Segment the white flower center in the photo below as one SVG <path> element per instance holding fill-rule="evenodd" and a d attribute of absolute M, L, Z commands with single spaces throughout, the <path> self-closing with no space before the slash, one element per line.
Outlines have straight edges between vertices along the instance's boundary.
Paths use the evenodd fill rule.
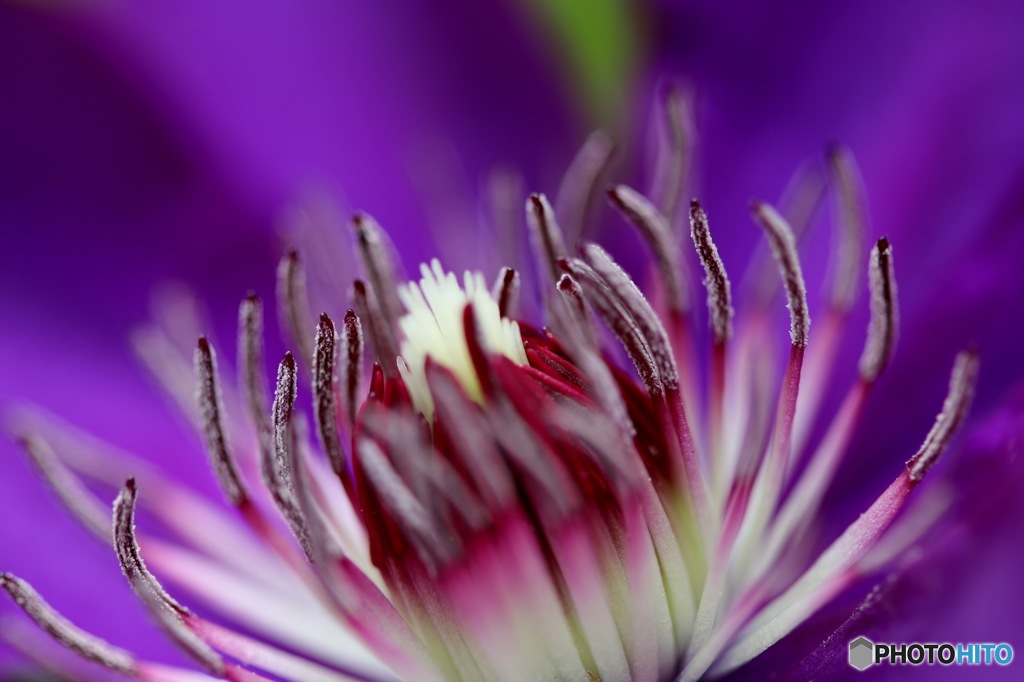
<path fill-rule="evenodd" d="M 399 285 L 398 293 L 407 313 L 398 321 L 402 334 L 400 371 L 417 409 L 429 419 L 433 414 L 433 403 L 426 380 L 425 365 L 427 357 L 452 371 L 461 383 L 468 396 L 479 402 L 483 401 L 481 386 L 470 356 L 463 320 L 464 308 L 472 303 L 481 343 L 487 351 L 500 354 L 520 365 L 525 365 L 527 361 L 519 327 L 515 322 L 501 316 L 498 305 L 486 285 L 482 273 L 465 271 L 461 287 L 455 274 L 444 270 L 438 260 L 434 258 L 429 265 L 421 264 L 421 281 Z"/>

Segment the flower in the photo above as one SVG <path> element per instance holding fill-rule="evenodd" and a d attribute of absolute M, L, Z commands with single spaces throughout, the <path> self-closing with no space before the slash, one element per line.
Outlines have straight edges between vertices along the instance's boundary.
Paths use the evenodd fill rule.
<path fill-rule="evenodd" d="M 693 680 L 734 671 L 762 653 L 847 589 L 899 562 L 947 509 L 941 498 L 928 497 L 906 514 L 899 512 L 962 426 L 973 396 L 979 358 L 970 350 L 955 357 L 944 403 L 923 443 L 865 512 L 820 552 L 809 529 L 876 382 L 892 358 L 898 337 L 899 311 L 892 245 L 882 237 L 863 258 L 864 201 L 852 155 L 836 146 L 826 160 L 836 205 L 835 258 L 819 344 L 812 342 L 810 305 L 796 245 L 824 188 L 814 170 L 801 171 L 783 213 L 760 201 L 751 206 L 772 255 L 755 261 L 738 301 L 703 208 L 695 199 L 689 207 L 690 237 L 705 275 L 710 341 L 702 345 L 693 323 L 691 288 L 675 227 L 692 126 L 688 99 L 670 86 L 663 94 L 662 139 L 651 199 L 623 184 L 610 187 L 607 197 L 646 241 L 655 278 L 648 297 L 602 247 L 584 240 L 575 258 L 565 245 L 585 230 L 589 202 L 611 151 L 600 133 L 590 138 L 566 176 L 556 210 L 542 194 L 526 199 L 533 268 L 503 268 L 490 288 L 479 272 L 467 272 L 461 283 L 436 260 L 422 267 L 420 281 L 400 284 L 393 246 L 377 222 L 360 212 L 351 221 L 364 276 L 351 286 L 352 306 L 338 326 L 326 312 L 313 324 L 301 254 L 289 250 L 278 267 L 277 308 L 293 349 L 280 363 L 272 401 L 263 376 L 263 303 L 252 294 L 239 307 L 238 394 L 223 378 L 211 340 L 200 336 L 194 351 L 194 397 L 184 350 L 173 333 L 184 321 L 181 302 L 135 339 L 142 355 L 201 435 L 230 513 L 33 410 L 13 418 L 19 441 L 56 494 L 101 539 L 108 535 L 106 511 L 80 477 L 116 485 L 125 465 L 139 472 L 122 486 L 114 506 L 114 545 L 124 576 L 161 627 L 214 678 L 264 680 L 255 670 L 286 679 L 512 680 L 516 679 Z M 61 617 L 22 578 L 3 573 L 0 585 L 58 643 L 110 669 L 142 680 L 192 680 L 186 671 L 148 661 L 93 637 Z M 866 259 L 871 317 L 856 379 L 835 414 L 820 414 L 820 397 L 834 374 L 836 344 L 845 334 Z M 171 597 L 160 580 L 172 581 L 258 637 L 216 624 Z M 519 314 L 525 271 L 537 276 L 547 327 Z M 789 353 L 777 368 L 772 308 L 782 292 L 789 310 Z M 296 408 L 301 374 L 311 389 L 318 457 L 305 419 Z M 137 501 L 175 536 L 135 531 Z M 621 367 L 602 330 L 613 336 L 636 376 Z M 366 388 L 365 356 L 374 359 Z M 39 644 L 25 648 L 45 661 Z"/>

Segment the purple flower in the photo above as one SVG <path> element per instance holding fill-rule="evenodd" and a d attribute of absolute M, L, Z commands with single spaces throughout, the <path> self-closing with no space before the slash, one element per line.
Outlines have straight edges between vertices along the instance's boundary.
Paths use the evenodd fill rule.
<path fill-rule="evenodd" d="M 468 271 L 461 282 L 435 259 L 414 283 L 398 284 L 394 247 L 373 218 L 357 213 L 351 222 L 362 271 L 340 329 L 326 312 L 313 330 L 306 273 L 295 250 L 278 265 L 277 305 L 292 348 L 279 365 L 272 402 L 264 378 L 263 305 L 253 293 L 242 302 L 238 318 L 238 394 L 223 378 L 212 343 L 200 335 L 194 354 L 194 392 L 179 332 L 190 324 L 187 302 L 171 301 L 160 322 L 135 334 L 138 352 L 203 439 L 218 483 L 234 514 L 227 514 L 139 463 L 67 431 L 34 410 L 16 414 L 11 425 L 23 449 L 66 506 L 102 540 L 109 533 L 104 505 L 82 484 L 82 475 L 116 486 L 120 470 L 138 469 L 150 511 L 177 539 L 136 534 L 137 478 L 129 478 L 114 503 L 114 549 L 130 586 L 164 630 L 212 676 L 232 680 L 263 679 L 254 669 L 289 679 L 519 679 L 694 680 L 731 671 L 753 660 L 857 582 L 891 567 L 946 510 L 939 498 L 902 517 L 902 507 L 964 423 L 973 395 L 979 361 L 970 351 L 956 357 L 943 407 L 922 445 L 863 515 L 818 554 L 808 530 L 875 383 L 890 362 L 898 338 L 899 312 L 892 246 L 880 238 L 868 257 L 871 319 L 853 387 L 800 470 L 794 465 L 805 449 L 858 286 L 864 207 L 853 159 L 838 147 L 828 155 L 838 215 L 836 259 L 820 346 L 810 346 L 810 310 L 794 232 L 785 218 L 767 203 L 752 204 L 783 285 L 772 284 L 756 266 L 734 340 L 732 285 L 699 202 L 690 206 L 691 239 L 704 269 L 711 334 L 705 392 L 691 312 L 693 298 L 673 225 L 693 127 L 687 100 L 678 89 L 666 89 L 655 202 L 622 184 L 608 190 L 608 198 L 639 231 L 652 254 L 654 305 L 602 247 L 585 240 L 574 258 L 550 202 L 537 193 L 525 201 L 539 295 L 548 318 L 546 328 L 520 320 L 521 269 L 503 268 L 491 288 L 481 273 Z M 60 644 L 111 670 L 142 680 L 184 679 L 186 673 L 112 646 L 63 619 L 27 582 L 6 572 L 0 582 L 18 605 Z M 607 159 L 592 153 L 601 136 L 592 137 L 562 184 L 561 215 L 582 217 Z M 772 303 L 779 288 L 788 302 L 790 350 L 782 372 L 773 372 Z M 160 581 L 170 580 L 258 637 L 219 625 L 181 605 Z M 296 412 L 301 362 L 322 459 L 312 453 L 308 421 Z M 607 353 L 598 318 L 636 370 L 635 379 Z M 47 661 L 36 644 L 24 650 Z M 365 356 L 373 360 L 366 390 Z"/>
<path fill-rule="evenodd" d="M 211 329 L 178 291 L 165 294 L 154 325 L 133 336 L 136 348 L 204 438 L 222 491 L 238 512 L 234 519 L 135 459 L 118 454 L 37 411 L 17 411 L 10 422 L 26 450 L 72 509 L 102 538 L 109 536 L 107 514 L 78 479 L 123 488 L 115 506 L 115 548 L 134 591 L 176 642 L 215 675 L 258 680 L 233 662 L 296 680 L 332 674 L 293 657 L 379 679 L 384 666 L 408 679 L 505 678 L 525 665 L 534 678 L 556 671 L 582 679 L 694 679 L 706 673 L 819 675 L 834 668 L 845 637 L 885 623 L 884 610 L 924 601 L 921 576 L 949 577 L 981 526 L 1007 527 L 1006 496 L 1020 432 L 1019 403 L 1011 400 L 969 440 L 956 465 L 958 486 L 930 485 L 905 515 L 901 507 L 963 422 L 974 388 L 977 353 L 957 355 L 942 411 L 921 447 L 890 486 L 894 452 L 906 450 L 925 409 L 936 409 L 948 346 L 920 342 L 929 326 L 971 321 L 973 334 L 946 334 L 948 344 L 976 342 L 987 370 L 993 356 L 998 375 L 979 390 L 986 412 L 1019 375 L 1016 329 L 997 328 L 986 291 L 1004 297 L 1021 290 L 1020 274 L 999 266 L 1020 240 L 1018 207 L 995 212 L 982 236 L 958 253 L 943 306 L 929 305 L 918 241 L 884 192 L 872 215 L 895 215 L 902 225 L 887 231 L 911 274 L 896 289 L 892 245 L 883 238 L 867 253 L 867 210 L 853 158 L 840 147 L 798 173 L 780 213 L 760 202 L 753 209 L 769 240 L 733 291 L 724 265 L 746 262 L 750 240 L 731 226 L 750 189 L 775 192 L 743 164 L 729 183 L 716 183 L 716 121 L 731 120 L 706 107 L 743 100 L 720 96 L 699 56 L 683 64 L 698 86 L 696 121 L 684 92 L 670 89 L 655 112 L 661 131 L 647 198 L 620 184 L 608 196 L 648 243 L 651 260 L 625 257 L 651 303 L 599 246 L 569 249 L 591 226 L 594 190 L 604 176 L 608 138 L 593 135 L 567 175 L 553 209 L 539 194 L 526 202 L 535 258 L 521 259 L 510 213 L 522 184 L 514 173 L 493 174 L 482 240 L 500 248 L 444 247 L 445 261 L 478 269 L 510 264 L 491 286 L 472 274 L 461 285 L 438 264 L 423 268 L 420 281 L 394 286 L 425 248 L 412 231 L 395 231 L 396 249 L 367 215 L 352 219 L 364 280 L 348 288 L 355 258 L 337 249 L 315 205 L 289 234 L 303 256 L 287 255 L 278 269 L 278 308 L 289 339 L 273 402 L 262 383 L 262 306 L 254 296 L 242 302 L 237 394 L 205 337 L 196 351 L 197 404 L 188 363 L 190 332 Z M 214 169 L 217 202 L 192 201 L 203 221 L 238 216 L 256 228 L 293 194 L 304 163 L 331 169 L 330 161 L 277 149 L 236 173 Z M 3 586 L 64 643 L 142 679 L 179 679 L 158 650 L 117 651 L 56 620 L 21 581 L 8 575 Z M 213 127 L 189 143 L 202 154 L 221 145 L 220 158 L 244 157 L 254 138 L 222 127 L 214 106 L 201 117 Z M 827 180 L 833 199 L 837 238 L 827 270 L 814 214 Z M 693 253 L 681 255 L 681 197 L 706 185 L 718 242 L 700 205 L 690 207 Z M 710 338 L 699 333 L 703 316 L 686 269 L 704 269 Z M 1008 180 L 969 149 L 957 157 L 985 170 L 998 188 L 981 193 L 989 206 Z M 109 429 L 149 444 L 162 427 L 134 419 Z M 781 290 L 790 310 L 790 353 L 777 353 Z M 197 616 L 169 596 L 157 579 L 206 603 Z M 907 205 L 928 194 L 938 174 L 914 178 Z M 215 101 L 211 82 L 192 72 L 195 102 Z M 294 405 L 312 379 L 312 426 Z M 829 135 L 812 129 L 791 137 L 788 155 L 808 136 L 812 147 Z M 135 499 L 154 517 L 141 523 L 141 553 L 134 534 Z M 146 28 L 148 19 L 114 14 L 117 30 Z M 843 618 L 880 576 L 881 588 L 844 624 Z M 247 271 L 267 258 L 259 246 L 251 258 L 231 257 Z M 389 183 L 355 193 L 372 208 L 376 190 L 392 195 Z M 206 618 L 218 612 L 245 632 L 239 635 Z M 810 299 L 795 247 L 799 236 L 811 284 Z M 855 303 L 867 270 L 871 305 Z M 997 124 L 985 139 L 1019 141 Z M 880 157 L 867 145 L 868 186 Z M 869 325 L 858 365 L 853 355 L 862 325 Z M 46 642 L 27 639 L 25 649 L 49 656 Z M 765 278 L 774 254 L 783 286 Z M 893 384 L 920 382 L 913 401 Z M 902 354 L 881 382 L 899 335 Z M 690 154 L 695 138 L 706 162 L 694 166 Z M 466 123 L 469 140 L 495 137 Z M 380 363 L 371 374 L 360 369 L 363 355 Z M 738 157 L 766 157 L 764 150 L 744 148 Z M 24 310 L 52 309 L 43 296 Z M 679 25 L 667 19 L 661 26 L 668 39 Z M 956 239 L 934 240 L 948 254 Z M 316 326 L 310 312 L 329 310 Z"/>

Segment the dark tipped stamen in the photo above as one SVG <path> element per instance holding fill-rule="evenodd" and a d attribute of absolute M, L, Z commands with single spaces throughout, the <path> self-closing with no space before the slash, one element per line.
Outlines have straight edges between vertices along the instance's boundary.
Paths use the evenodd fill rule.
<path fill-rule="evenodd" d="M 568 255 L 561 230 L 555 216 L 554 211 L 544 194 L 531 194 L 526 203 L 527 222 L 530 229 L 531 239 L 536 259 L 540 262 L 546 264 L 546 270 L 549 275 L 552 283 L 557 282 L 561 273 L 557 262 Z"/>
<path fill-rule="evenodd" d="M 659 318 L 634 282 L 610 256 L 597 245 L 588 243 L 582 247 L 582 251 L 594 270 L 610 289 L 627 316 L 636 327 L 640 339 L 653 363 L 659 386 L 650 394 L 656 398 L 664 396 L 678 441 L 684 471 L 701 526 L 706 521 L 707 505 L 705 485 L 696 454 L 692 433 L 683 407 L 678 371 L 672 347 L 667 333 Z"/>
<path fill-rule="evenodd" d="M 869 265 L 869 284 L 871 296 L 871 316 L 865 345 L 859 364 L 860 375 L 864 381 L 871 382 L 877 378 L 889 363 L 894 352 L 898 335 L 899 312 L 896 282 L 894 273 L 892 247 L 886 238 L 881 238 L 872 250 Z"/>
<path fill-rule="evenodd" d="M 313 391 L 317 430 L 320 440 L 332 469 L 338 476 L 344 478 L 346 474 L 346 462 L 337 423 L 337 411 L 335 401 L 335 355 L 336 333 L 334 323 L 327 314 L 323 312 L 318 325 L 315 340 Z"/>
<path fill-rule="evenodd" d="M 355 280 L 353 284 L 352 298 L 355 311 L 361 319 L 367 322 L 369 335 L 374 345 L 378 360 L 381 364 L 383 370 L 388 377 L 393 377 L 397 375 L 397 369 L 396 360 L 398 356 L 398 347 L 392 330 L 385 319 L 372 289 L 368 288 L 363 280 Z"/>
<path fill-rule="evenodd" d="M 665 389 L 671 391 L 678 389 L 679 381 L 678 372 L 668 335 L 658 316 L 647 301 L 643 294 L 624 270 L 600 247 L 592 243 L 588 243 L 582 246 L 583 253 L 592 268 L 603 279 L 622 307 L 635 323 L 655 365 L 660 379 Z"/>
<path fill-rule="evenodd" d="M 295 361 L 291 353 L 287 353 L 279 366 L 277 382 L 272 409 L 272 449 L 261 453 L 261 473 L 265 484 L 278 508 L 309 560 L 313 558 L 311 538 L 306 521 L 296 500 L 292 461 L 290 424 L 297 393 L 297 375 Z"/>
<path fill-rule="evenodd" d="M 862 240 L 866 230 L 867 214 L 859 172 L 851 153 L 842 146 L 833 146 L 827 153 L 829 171 L 834 190 L 837 231 L 834 250 L 834 268 L 830 295 L 833 308 L 840 311 L 847 311 L 856 298 L 861 267 Z"/>
<path fill-rule="evenodd" d="M 354 429 L 360 401 L 360 384 L 363 371 L 364 353 L 364 338 L 360 320 L 354 310 L 349 309 L 345 314 L 342 332 L 342 348 L 345 354 L 341 366 L 341 385 L 342 413 L 346 418 L 349 429 Z"/>
<path fill-rule="evenodd" d="M 978 356 L 972 351 L 965 351 L 958 354 L 951 374 L 948 391 L 943 407 L 920 449 L 906 464 L 911 481 L 916 482 L 920 481 L 953 439 L 966 417 L 973 398 L 979 364 Z"/>
<path fill-rule="evenodd" d="M 819 158 L 816 156 L 800 164 L 788 182 L 779 201 L 779 210 L 786 218 L 797 241 L 801 243 L 824 201 L 827 185 L 823 168 Z M 777 268 L 769 248 L 764 244 L 765 248 L 758 248 L 751 263 L 745 284 L 751 284 L 749 294 L 759 309 L 766 309 L 771 307 L 779 288 L 780 282 Z"/>
<path fill-rule="evenodd" d="M 223 404 L 218 383 L 215 351 L 205 336 L 199 338 L 194 357 L 195 372 L 197 381 L 197 397 L 207 451 L 220 487 L 232 505 L 239 507 L 246 503 L 248 496 L 245 485 L 228 446 L 223 423 Z"/>
<path fill-rule="evenodd" d="M 734 313 L 731 303 L 731 286 L 722 261 L 711 237 L 706 213 L 695 198 L 691 203 L 690 214 L 691 236 L 706 274 L 704 281 L 707 292 L 707 301 L 713 337 L 716 344 L 724 343 L 732 334 L 732 318 Z"/>
<path fill-rule="evenodd" d="M 794 236 L 788 224 L 775 209 L 764 203 L 755 201 L 752 205 L 754 216 L 764 229 L 784 283 L 791 320 L 790 336 L 793 346 L 797 348 L 805 348 L 808 341 L 810 322 L 805 285 L 796 248 Z"/>
<path fill-rule="evenodd" d="M 608 170 L 615 155 L 615 146 L 613 140 L 603 131 L 599 130 L 590 134 L 572 161 L 559 187 L 555 203 L 556 212 L 571 243 L 583 236 L 590 221 L 590 215 L 604 175 Z"/>
<path fill-rule="evenodd" d="M 137 487 L 134 479 L 128 479 L 114 502 L 113 511 L 113 535 L 114 547 L 123 573 L 137 595 L 141 596 L 145 593 L 152 593 L 163 606 L 180 615 L 189 614 L 188 610 L 168 594 L 153 574 L 149 571 L 142 558 L 135 531 L 135 512 L 137 496 Z"/>
<path fill-rule="evenodd" d="M 661 94 L 661 103 L 663 119 L 660 128 L 661 145 L 659 145 L 653 194 L 662 213 L 671 220 L 675 218 L 681 194 L 688 189 L 693 161 L 696 134 L 693 109 L 691 99 L 677 83 L 668 83 Z"/>
<path fill-rule="evenodd" d="M 28 583 L 9 573 L 2 573 L 0 577 L 0 585 L 11 597 L 17 606 L 23 610 L 38 626 L 60 644 L 85 659 L 99 664 L 111 670 L 133 677 L 138 675 L 137 663 L 130 653 L 114 646 L 80 629 L 62 616 L 46 602 Z"/>
<path fill-rule="evenodd" d="M 108 543 L 110 538 L 110 527 L 107 507 L 96 498 L 57 456 L 48 442 L 35 434 L 15 434 L 15 439 L 29 457 L 40 475 L 47 483 L 62 502 L 85 527 L 104 543 Z"/>
<path fill-rule="evenodd" d="M 622 346 L 632 361 L 646 389 L 651 395 L 658 396 L 663 394 L 664 388 L 659 376 L 656 365 L 636 323 L 623 308 L 610 288 L 591 266 L 579 259 L 571 258 L 560 261 L 561 265 L 572 278 L 582 286 L 589 301 Z"/>
<path fill-rule="evenodd" d="M 397 292 L 397 272 L 385 232 L 374 218 L 364 213 L 358 213 L 353 216 L 352 221 L 357 238 L 359 253 L 374 295 L 378 303 L 382 317 L 391 331 L 395 330 L 403 311 Z"/>
<path fill-rule="evenodd" d="M 684 276 L 684 265 L 679 256 L 678 244 L 667 218 L 644 196 L 625 185 L 617 185 L 608 189 L 607 194 L 610 200 L 638 230 L 650 247 L 658 268 L 668 307 L 674 313 L 683 313 L 689 309 L 689 297 Z"/>
<path fill-rule="evenodd" d="M 518 312 L 518 306 L 521 287 L 521 280 L 517 271 L 509 267 L 502 267 L 492 289 L 492 296 L 498 304 L 499 313 L 502 317 L 512 319 Z"/>
<path fill-rule="evenodd" d="M 295 346 L 300 357 L 305 359 L 313 357 L 313 341 L 311 337 L 312 323 L 306 285 L 306 275 L 296 250 L 289 250 L 281 260 L 278 268 L 277 283 L 277 294 L 280 319 L 284 321 L 291 343 Z"/>
<path fill-rule="evenodd" d="M 564 310 L 553 309 L 554 322 L 557 326 L 561 334 L 568 335 L 567 341 L 579 343 L 584 343 L 589 347 L 596 347 L 597 339 L 595 331 L 581 286 L 570 274 L 562 274 L 557 283 L 556 289 L 564 305 Z M 564 314 L 572 315 L 571 330 L 565 328 L 565 323 L 559 324 L 559 319 Z"/>

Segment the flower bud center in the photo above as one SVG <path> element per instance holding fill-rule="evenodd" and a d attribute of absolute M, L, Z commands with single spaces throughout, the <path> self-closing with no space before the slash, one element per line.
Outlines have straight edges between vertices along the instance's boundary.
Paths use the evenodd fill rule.
<path fill-rule="evenodd" d="M 406 310 L 398 322 L 402 334 L 400 371 L 417 409 L 429 419 L 433 413 L 433 403 L 426 380 L 425 366 L 428 358 L 450 370 L 458 379 L 469 397 L 483 403 L 481 384 L 471 359 L 464 322 L 464 312 L 467 305 L 472 305 L 480 343 L 489 352 L 502 355 L 520 365 L 525 365 L 527 361 L 518 324 L 501 316 L 498 305 L 479 272 L 465 272 L 461 285 L 455 274 L 444 270 L 435 258 L 429 265 L 421 264 L 419 282 L 410 282 L 399 287 L 399 296 Z"/>

